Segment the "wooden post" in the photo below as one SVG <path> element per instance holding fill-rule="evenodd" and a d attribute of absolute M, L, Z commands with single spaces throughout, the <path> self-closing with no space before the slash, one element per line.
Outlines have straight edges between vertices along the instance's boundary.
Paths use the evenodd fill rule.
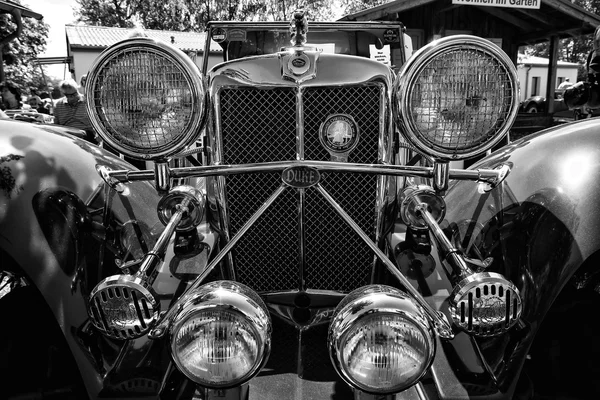
<path fill-rule="evenodd" d="M 550 37 L 549 57 L 548 72 L 548 76 L 546 92 L 546 97 L 547 101 L 548 109 L 546 110 L 550 115 L 554 113 L 554 100 L 557 78 L 558 47 L 559 41 L 558 36 L 555 35 Z"/>

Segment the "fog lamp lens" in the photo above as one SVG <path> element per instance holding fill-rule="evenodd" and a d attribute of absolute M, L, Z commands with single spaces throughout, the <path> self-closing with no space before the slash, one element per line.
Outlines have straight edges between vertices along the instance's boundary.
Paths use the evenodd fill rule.
<path fill-rule="evenodd" d="M 424 374 L 431 363 L 434 353 L 434 343 L 432 330 L 418 307 L 409 297 L 399 290 L 383 286 L 375 286 L 368 289 L 359 296 L 343 304 L 336 312 L 330 328 L 329 344 L 332 360 L 338 372 L 349 384 L 367 393 L 387 394 L 400 392 L 417 382 Z"/>
<path fill-rule="evenodd" d="M 183 366 L 192 375 L 209 384 L 217 384 L 238 380 L 246 375 L 251 369 L 258 358 L 260 350 L 256 330 L 234 314 L 226 312 L 204 312 L 192 317 L 182 325 L 175 338 L 175 351 Z"/>
<path fill-rule="evenodd" d="M 213 388 L 222 388 L 236 386 L 252 378 L 266 361 L 270 350 L 270 320 L 264 304 L 257 295 L 252 292 L 252 296 L 247 296 L 234 290 L 240 288 L 247 289 L 241 285 L 230 282 L 231 287 L 227 288 L 210 285 L 203 287 L 201 292 L 184 307 L 171 333 L 171 346 L 173 358 L 180 370 L 190 379 L 203 386 Z"/>
<path fill-rule="evenodd" d="M 361 385 L 372 390 L 383 391 L 395 390 L 422 373 L 422 364 L 427 360 L 428 352 L 422 332 L 410 322 L 390 315 L 366 318 L 350 330 L 346 335 L 344 348 L 342 352 L 342 363 L 350 374 Z"/>

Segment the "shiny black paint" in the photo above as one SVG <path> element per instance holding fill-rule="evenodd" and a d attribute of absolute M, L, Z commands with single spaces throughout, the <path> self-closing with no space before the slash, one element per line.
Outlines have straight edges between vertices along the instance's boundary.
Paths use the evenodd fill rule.
<path fill-rule="evenodd" d="M 446 197 L 448 209 L 444 225 L 450 233 L 453 225 L 467 218 L 481 223 L 482 228 L 478 251 L 495 259 L 489 270 L 504 274 L 518 286 L 523 296 L 524 312 L 521 324 L 499 338 L 473 340 L 461 333 L 454 341 L 439 346 L 443 350 L 431 375 L 425 376 L 426 391 L 436 381 L 442 394 L 501 398 L 512 394 L 530 345 L 539 326 L 555 298 L 569 280 L 596 276 L 593 267 L 577 272 L 586 259 L 600 250 L 598 239 L 600 220 L 596 203 L 600 193 L 600 171 L 599 120 L 592 119 L 555 128 L 514 142 L 471 168 L 493 168 L 500 164 L 510 164 L 512 169 L 505 182 L 490 193 L 481 193 L 481 184 L 460 181 L 451 186 Z M 91 397 L 116 397 L 156 393 L 161 384 L 170 384 L 160 380 L 170 365 L 163 343 L 140 339 L 126 343 L 107 339 L 96 333 L 87 322 L 86 297 L 91 287 L 103 276 L 115 272 L 108 262 L 119 251 L 109 245 L 116 239 L 92 224 L 106 200 L 103 190 L 86 204 L 95 189 L 102 184 L 94 168 L 98 163 L 118 169 L 129 167 L 126 163 L 89 144 L 55 132 L 49 134 L 35 125 L 17 129 L 9 122 L 0 122 L 0 145 L 15 157 L 4 165 L 9 167 L 15 184 L 10 197 L 4 194 L 0 226 L 0 246 L 13 256 L 24 272 L 40 290 L 60 325 Z M 150 184 L 138 183 L 131 186 L 131 198 L 113 194 L 113 220 L 123 223 L 133 217 L 152 225 L 158 220 L 154 213 L 157 197 Z M 256 380 L 256 386 L 272 396 L 280 396 L 294 386 L 283 381 L 278 389 L 273 387 L 273 378 L 266 369 Z M 306 389 L 317 393 L 327 384 L 310 365 L 304 365 L 302 374 L 309 378 Z M 466 358 L 461 349 L 474 342 L 486 361 Z M 72 291 L 74 272 L 79 264 L 86 265 L 86 275 Z M 69 239 L 64 243 L 53 243 L 51 229 L 61 229 Z M 92 251 L 82 250 L 78 240 L 91 240 L 97 245 Z M 301 339 L 292 346 L 283 345 L 282 351 L 303 349 Z M 491 384 L 488 373 L 495 377 L 498 386 Z M 129 387 L 135 387 L 135 393 L 123 393 Z M 72 256 L 78 251 L 83 255 L 81 260 Z M 344 391 L 337 387 L 333 392 L 341 395 Z M 326 352 L 322 347 L 320 353 L 326 360 Z M 98 252 L 104 246 L 104 259 Z M 50 209 L 52 218 L 43 214 Z M 134 386 L 144 380 L 144 386 Z"/>
<path fill-rule="evenodd" d="M 131 185 L 126 193 L 106 192 L 104 183 L 96 171 L 96 165 L 101 164 L 113 169 L 132 169 L 132 166 L 98 147 L 75 137 L 59 127 L 22 123 L 9 120 L 0 120 L 0 147 L 3 159 L 3 182 L 7 188 L 0 193 L 0 253 L 2 257 L 0 268 L 6 267 L 8 259 L 14 260 L 15 267 L 40 293 L 45 305 L 36 304 L 33 297 L 19 309 L 19 315 L 35 317 L 33 313 L 45 308 L 66 340 L 90 398 L 94 398 L 124 382 L 119 377 L 132 378 L 132 367 L 152 353 L 145 341 L 126 343 L 105 339 L 89 326 L 87 312 L 87 297 L 91 289 L 102 277 L 119 272 L 114 260 L 124 257 L 124 251 L 119 245 L 119 229 L 126 221 L 138 219 L 148 225 L 155 236 L 164 228 L 156 216 L 157 193 L 148 182 L 138 182 Z M 3 313 L 3 326 L 14 326 L 13 335 L 21 324 Z M 169 358 L 167 354 L 157 354 L 165 359 L 155 364 L 166 368 Z M 105 205 L 108 200 L 111 204 L 107 219 L 103 219 Z M 47 328 L 42 324 L 33 332 L 38 335 Z"/>
<path fill-rule="evenodd" d="M 504 183 L 489 193 L 482 193 L 483 185 L 471 182 L 458 182 L 451 187 L 446 197 L 448 208 L 445 224 L 449 232 L 453 225 L 468 218 L 481 224 L 481 233 L 475 246 L 484 257 L 493 256 L 494 261 L 488 270 L 501 273 L 514 282 L 521 292 L 523 303 L 522 323 L 504 335 L 494 338 L 476 340 L 490 372 L 495 376 L 501 391 L 510 393 L 513 389 L 530 346 L 545 315 L 562 289 L 575 275 L 586 259 L 600 249 L 600 217 L 597 202 L 600 195 L 600 135 L 600 120 L 592 119 L 549 129 L 511 143 L 471 168 L 493 168 L 502 164 L 511 165 L 511 171 Z"/>

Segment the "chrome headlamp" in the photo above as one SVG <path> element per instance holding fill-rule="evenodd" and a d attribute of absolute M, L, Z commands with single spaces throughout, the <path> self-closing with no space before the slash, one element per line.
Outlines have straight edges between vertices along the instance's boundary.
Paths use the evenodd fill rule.
<path fill-rule="evenodd" d="M 491 148 L 503 138 L 516 118 L 519 103 L 518 94 L 518 80 L 515 66 L 505 53 L 493 43 L 485 39 L 467 35 L 455 35 L 437 40 L 422 48 L 405 63 L 395 83 L 395 106 L 399 126 L 403 127 L 405 138 L 419 150 L 440 160 L 461 160 L 478 155 Z"/>
<path fill-rule="evenodd" d="M 200 132 L 205 117 L 205 91 L 200 71 L 190 58 L 181 51 L 168 44 L 148 38 L 136 38 L 123 40 L 108 48 L 97 58 L 88 75 L 86 87 L 86 100 L 91 122 L 102 139 L 110 146 L 119 152 L 135 158 L 152 160 L 165 158 L 176 153 L 194 141 Z"/>
<path fill-rule="evenodd" d="M 435 353 L 435 343 L 433 331 L 422 311 L 411 298 L 398 289 L 381 285 L 371 285 L 357 289 L 346 296 L 336 309 L 329 330 L 328 341 L 331 360 L 337 372 L 348 384 L 365 392 L 377 394 L 390 394 L 399 392 L 416 383 L 425 373 L 432 361 Z"/>
<path fill-rule="evenodd" d="M 179 370 L 191 380 L 207 388 L 227 388 L 237 386 L 247 381 L 257 374 L 267 361 L 270 351 L 271 320 L 265 304 L 257 294 L 244 285 L 230 281 L 219 281 L 204 285 L 195 291 L 176 316 L 170 332 L 171 348 L 172 357 Z"/>

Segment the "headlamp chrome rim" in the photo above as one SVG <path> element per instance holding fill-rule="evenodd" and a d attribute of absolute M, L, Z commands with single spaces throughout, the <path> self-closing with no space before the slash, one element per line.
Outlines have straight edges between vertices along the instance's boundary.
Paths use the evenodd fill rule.
<path fill-rule="evenodd" d="M 394 90 L 397 125 L 402 127 L 405 138 L 420 151 L 437 159 L 446 161 L 467 159 L 481 154 L 494 146 L 505 137 L 517 116 L 519 105 L 518 90 L 518 78 L 515 65 L 510 59 L 497 45 L 486 39 L 469 35 L 453 35 L 435 41 L 420 49 L 404 64 L 396 80 Z M 510 101 L 505 104 L 505 110 L 502 114 L 504 118 L 498 118 L 498 127 L 488 139 L 462 149 L 450 149 L 426 139 L 420 132 L 412 116 L 411 107 L 412 103 L 410 98 L 415 91 L 415 83 L 423 71 L 427 67 L 437 58 L 454 51 L 473 51 L 480 52 L 494 59 L 505 75 L 510 87 L 506 89 Z"/>
<path fill-rule="evenodd" d="M 90 69 L 86 82 L 85 93 L 86 105 L 91 124 L 103 141 L 118 152 L 133 158 L 148 160 L 160 160 L 176 154 L 196 140 L 204 124 L 206 116 L 206 93 L 202 75 L 197 66 L 187 55 L 180 50 L 166 43 L 150 38 L 141 37 L 122 40 L 109 47 L 100 54 Z M 100 80 L 105 72 L 109 63 L 126 53 L 134 53 L 137 52 L 147 52 L 163 58 L 171 62 L 184 78 L 186 82 L 191 95 L 190 116 L 181 132 L 177 134 L 178 140 L 170 141 L 158 146 L 148 149 L 128 144 L 115 138 L 115 135 L 120 136 L 119 132 L 111 126 L 96 95 L 103 89 Z"/>
<path fill-rule="evenodd" d="M 407 295 L 398 289 L 383 285 L 370 285 L 357 289 L 346 296 L 338 306 L 335 311 L 329 328 L 328 343 L 331 361 L 338 374 L 350 385 L 366 393 L 375 394 L 388 394 L 397 393 L 408 388 L 418 382 L 424 375 L 433 361 L 436 343 L 433 329 L 421 308 Z M 401 384 L 396 385 L 390 388 L 381 388 L 366 386 L 353 377 L 342 360 L 342 352 L 349 333 L 361 320 L 382 317 L 398 317 L 413 324 L 421 333 L 426 351 L 426 356 L 417 373 Z"/>
<path fill-rule="evenodd" d="M 194 382 L 205 387 L 217 389 L 225 389 L 238 386 L 253 378 L 264 366 L 269 358 L 271 347 L 271 335 L 272 327 L 269 312 L 259 295 L 246 286 L 237 282 L 229 281 L 215 281 L 202 286 L 194 291 L 182 306 L 180 310 L 175 316 L 169 332 L 171 356 L 179 370 L 188 378 Z M 221 383 L 210 382 L 195 375 L 185 366 L 177 355 L 176 344 L 176 336 L 180 329 L 193 317 L 207 311 L 221 312 L 245 319 L 245 321 L 254 331 L 258 340 L 260 350 L 251 368 L 242 376 L 227 382 Z"/>

